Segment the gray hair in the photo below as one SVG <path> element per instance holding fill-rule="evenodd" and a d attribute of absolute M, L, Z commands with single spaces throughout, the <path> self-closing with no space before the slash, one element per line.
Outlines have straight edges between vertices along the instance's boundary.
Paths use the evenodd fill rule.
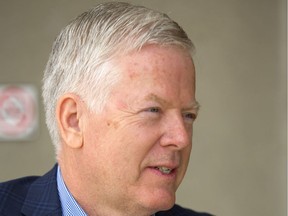
<path fill-rule="evenodd" d="M 110 2 L 101 4 L 80 15 L 66 26 L 60 33 L 55 41 L 44 73 L 42 93 L 46 115 L 46 122 L 51 138 L 56 150 L 57 156 L 60 149 L 60 136 L 56 121 L 55 111 L 57 102 L 60 96 L 66 93 L 74 93 L 81 97 L 87 104 L 90 109 L 96 112 L 100 112 L 103 108 L 108 97 L 110 88 L 119 80 L 121 75 L 108 64 L 111 60 L 115 58 L 133 51 L 141 50 L 142 47 L 149 44 L 156 44 L 161 46 L 172 45 L 180 46 L 189 51 L 193 51 L 194 47 L 187 35 L 179 25 L 165 14 L 141 6 L 137 6 L 121 2 Z"/>

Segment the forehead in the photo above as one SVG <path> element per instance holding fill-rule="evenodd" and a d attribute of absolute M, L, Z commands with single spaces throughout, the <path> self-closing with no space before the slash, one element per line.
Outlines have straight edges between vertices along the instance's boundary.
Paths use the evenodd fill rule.
<path fill-rule="evenodd" d="M 190 53 L 186 50 L 179 47 L 174 46 L 164 47 L 153 45 L 149 45 L 136 52 L 133 52 L 128 55 L 120 57 L 117 62 L 118 67 L 120 64 L 122 76 L 127 76 L 131 79 L 135 79 L 139 76 L 151 76 L 153 77 L 161 75 L 169 77 L 169 76 L 173 76 L 175 78 L 185 77 L 185 79 L 188 77 L 194 77 L 195 70 L 193 62 Z"/>

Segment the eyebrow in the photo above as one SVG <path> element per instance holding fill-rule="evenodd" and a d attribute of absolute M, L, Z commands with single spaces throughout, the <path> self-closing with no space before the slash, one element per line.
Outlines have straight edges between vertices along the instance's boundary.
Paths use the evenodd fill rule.
<path fill-rule="evenodd" d="M 199 108 L 200 110 L 200 105 L 198 101 L 194 100 L 196 101 L 193 101 L 190 105 L 183 109 L 186 110 L 195 110 L 198 114 Z"/>
<path fill-rule="evenodd" d="M 154 101 L 159 103 L 163 105 L 170 105 L 169 101 L 168 103 L 165 99 L 163 99 L 156 95 L 152 93 L 151 93 L 144 98 L 148 101 Z"/>
<path fill-rule="evenodd" d="M 172 104 L 168 102 L 164 99 L 152 93 L 148 95 L 144 98 L 148 101 L 154 101 L 160 103 L 160 104 L 166 106 L 164 105 L 168 106 Z M 188 106 L 183 109 L 184 110 L 195 110 L 197 113 L 199 110 L 200 106 L 199 102 L 195 100 L 196 101 L 192 101 Z"/>

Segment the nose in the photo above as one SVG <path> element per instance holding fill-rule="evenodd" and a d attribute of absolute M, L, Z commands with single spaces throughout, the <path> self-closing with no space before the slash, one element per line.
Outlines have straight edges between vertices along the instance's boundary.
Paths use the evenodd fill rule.
<path fill-rule="evenodd" d="M 165 122 L 163 127 L 164 129 L 163 134 L 160 141 L 160 145 L 164 147 L 170 146 L 171 147 L 177 150 L 180 150 L 192 144 L 192 125 L 190 126 L 185 125 L 181 114 L 177 114 L 179 115 L 174 115 L 173 118 L 169 117 Z"/>

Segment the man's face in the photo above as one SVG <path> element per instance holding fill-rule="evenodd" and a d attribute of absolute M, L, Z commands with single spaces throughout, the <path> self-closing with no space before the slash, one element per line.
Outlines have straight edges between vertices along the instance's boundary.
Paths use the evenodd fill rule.
<path fill-rule="evenodd" d="M 111 207 L 123 208 L 123 210 L 133 209 L 155 211 L 171 208 L 175 201 L 175 193 L 184 176 L 188 164 L 192 143 L 192 125 L 197 112 L 195 97 L 194 70 L 193 63 L 188 52 L 176 47 L 166 48 L 152 45 L 144 48 L 140 51 L 121 58 L 112 63 L 122 76 L 119 83 L 112 87 L 111 95 L 102 113 L 86 112 L 83 135 L 84 136 L 83 155 L 85 166 L 83 174 L 88 184 L 87 191 L 98 197 L 102 202 Z"/>

